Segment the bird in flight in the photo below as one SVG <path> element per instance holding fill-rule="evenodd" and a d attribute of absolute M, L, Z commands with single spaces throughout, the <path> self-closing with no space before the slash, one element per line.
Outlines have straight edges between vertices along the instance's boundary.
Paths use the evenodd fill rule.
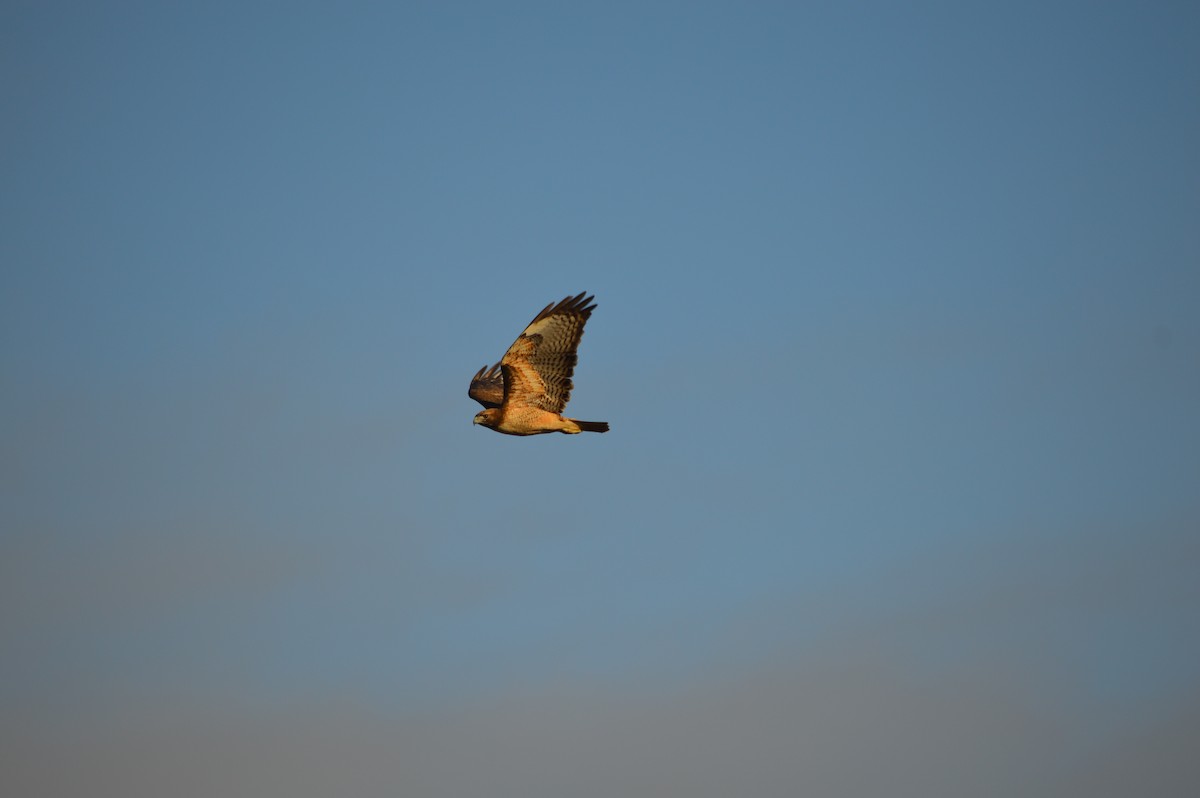
<path fill-rule="evenodd" d="M 575 434 L 585 431 L 603 433 L 609 430 L 608 422 L 591 422 L 568 418 L 562 415 L 573 387 L 572 374 L 578 358 L 576 352 L 587 321 L 596 305 L 590 303 L 593 298 L 584 292 L 548 305 L 532 320 L 496 365 L 483 367 L 472 378 L 468 395 L 486 408 L 475 415 L 474 423 L 505 434 L 522 436 L 556 432 Z"/>

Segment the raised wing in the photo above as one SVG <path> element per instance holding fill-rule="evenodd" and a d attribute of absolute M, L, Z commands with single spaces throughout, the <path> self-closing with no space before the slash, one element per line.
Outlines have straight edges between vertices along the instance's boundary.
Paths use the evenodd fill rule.
<path fill-rule="evenodd" d="M 587 321 L 596 305 L 591 303 L 593 298 L 584 292 L 548 305 L 535 317 L 502 358 L 501 365 L 504 382 L 504 402 L 511 404 L 533 405 L 549 412 L 561 413 L 569 400 L 573 384 L 571 379 L 577 360 L 576 351 Z"/>
<path fill-rule="evenodd" d="M 501 365 L 498 363 L 491 367 L 485 366 L 478 371 L 472 379 L 469 390 L 469 397 L 477 401 L 486 408 L 500 407 L 504 399 L 504 380 L 501 373 Z"/>

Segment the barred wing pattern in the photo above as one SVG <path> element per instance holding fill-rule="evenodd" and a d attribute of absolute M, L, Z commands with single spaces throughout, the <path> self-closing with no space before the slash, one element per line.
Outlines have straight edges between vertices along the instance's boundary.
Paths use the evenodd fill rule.
<path fill-rule="evenodd" d="M 536 407 L 552 413 L 562 413 L 573 389 L 572 374 L 578 359 L 576 351 L 588 319 L 596 306 L 592 301 L 594 297 L 583 292 L 556 303 L 550 303 L 531 321 L 496 366 L 481 368 L 472 380 L 469 395 L 485 407 L 504 405 Z"/>

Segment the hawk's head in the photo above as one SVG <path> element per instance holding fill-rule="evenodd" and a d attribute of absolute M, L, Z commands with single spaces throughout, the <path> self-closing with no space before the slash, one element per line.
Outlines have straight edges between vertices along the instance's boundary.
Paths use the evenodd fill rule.
<path fill-rule="evenodd" d="M 489 408 L 481 411 L 474 416 L 473 424 L 482 425 L 491 428 L 495 428 L 500 422 L 500 410 L 497 408 Z"/>

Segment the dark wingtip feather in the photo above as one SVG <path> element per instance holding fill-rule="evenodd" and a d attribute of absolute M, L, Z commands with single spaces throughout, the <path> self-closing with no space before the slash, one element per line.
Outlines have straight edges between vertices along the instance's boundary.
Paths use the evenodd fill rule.
<path fill-rule="evenodd" d="M 588 295 L 586 291 L 574 296 L 569 296 L 558 302 L 551 302 L 530 321 L 531 325 L 542 319 L 560 312 L 575 313 L 587 318 L 597 305 L 592 302 L 594 295 Z"/>

